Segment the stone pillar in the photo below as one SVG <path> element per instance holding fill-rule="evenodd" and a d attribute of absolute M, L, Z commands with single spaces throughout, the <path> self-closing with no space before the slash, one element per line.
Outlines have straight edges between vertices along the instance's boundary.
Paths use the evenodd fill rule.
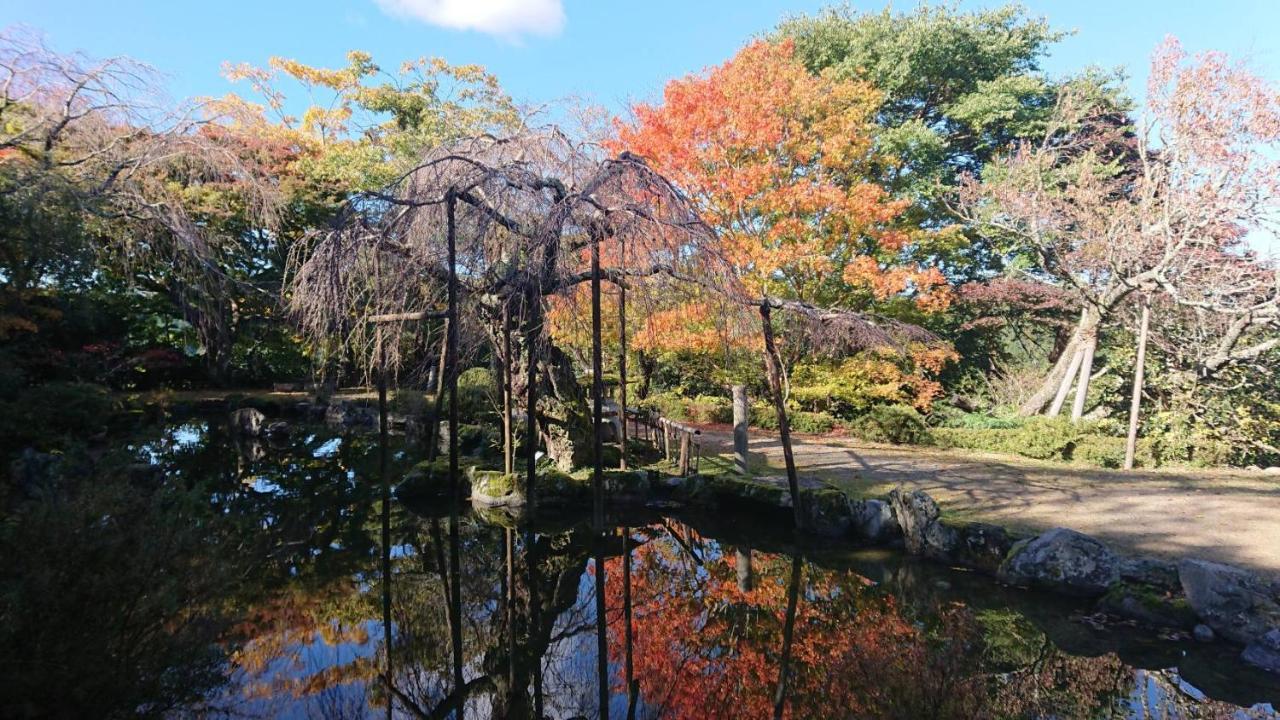
<path fill-rule="evenodd" d="M 733 401 L 734 445 L 734 465 L 735 471 L 742 475 L 747 475 L 748 426 L 749 408 L 745 385 L 735 385 L 732 387 Z"/>

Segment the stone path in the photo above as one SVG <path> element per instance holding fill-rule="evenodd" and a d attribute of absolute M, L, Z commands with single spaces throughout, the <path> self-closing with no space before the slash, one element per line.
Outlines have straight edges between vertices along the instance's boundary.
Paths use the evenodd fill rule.
<path fill-rule="evenodd" d="M 1120 549 L 1172 558 L 1197 557 L 1240 565 L 1280 579 L 1280 477 L 1234 471 L 1119 471 L 1061 466 L 998 455 L 937 450 L 929 448 L 872 445 L 841 438 L 796 435 L 792 443 L 801 474 L 818 477 L 851 492 L 882 497 L 896 484 L 929 492 L 951 517 L 993 522 L 1024 531 L 1038 531 L 1061 525 L 1098 537 Z M 753 429 L 749 453 L 753 470 L 775 474 L 784 466 L 778 437 Z M 732 453 L 731 427 L 703 425 L 704 454 Z"/>

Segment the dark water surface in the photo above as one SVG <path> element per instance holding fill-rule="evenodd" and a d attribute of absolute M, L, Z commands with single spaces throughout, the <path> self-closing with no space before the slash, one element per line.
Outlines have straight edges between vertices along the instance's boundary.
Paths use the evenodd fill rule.
<path fill-rule="evenodd" d="M 5 560 L 4 715 L 355 718 L 361 717 L 580 718 L 683 718 L 799 718 L 1142 718 L 1275 717 L 1268 704 L 1280 702 L 1280 680 L 1238 663 L 1236 647 L 1201 644 L 1088 616 L 1089 606 L 1053 596 L 1003 588 L 988 578 L 917 562 L 890 551 L 857 551 L 829 542 L 803 544 L 762 518 L 693 516 L 642 509 L 614 512 L 600 531 L 585 517 L 541 517 L 533 524 L 437 502 L 407 508 L 380 482 L 376 435 L 342 435 L 326 428 L 295 428 L 291 439 L 277 444 L 235 441 L 217 421 L 195 421 L 155 430 L 128 446 L 135 460 L 161 467 L 62 501 L 36 502 L 8 532 L 5 548 L 40 546 Z M 398 480 L 417 453 L 393 448 L 389 477 Z"/>

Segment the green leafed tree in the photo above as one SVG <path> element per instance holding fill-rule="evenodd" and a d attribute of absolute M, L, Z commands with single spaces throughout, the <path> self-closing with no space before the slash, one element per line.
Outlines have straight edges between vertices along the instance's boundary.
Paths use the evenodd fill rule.
<path fill-rule="evenodd" d="M 796 54 L 814 74 L 826 71 L 870 81 L 885 94 L 877 115 L 878 141 L 887 160 L 880 169 L 881 181 L 897 195 L 913 200 L 915 220 L 924 225 L 945 225 L 951 221 L 944 199 L 964 175 L 978 174 L 988 161 L 1019 140 L 1042 134 L 1061 87 L 1087 83 L 1107 94 L 1118 107 L 1126 104 L 1101 72 L 1087 71 L 1078 78 L 1052 80 L 1041 70 L 1041 60 L 1065 34 L 1016 4 L 968 13 L 953 5 L 922 5 L 908 12 L 861 13 L 843 4 L 809 16 L 790 17 L 777 28 L 776 36 L 793 40 Z M 935 244 L 916 248 L 917 254 L 941 263 L 954 276 L 972 276 L 999 266 L 1001 259 L 988 245 L 959 233 L 934 235 Z"/>

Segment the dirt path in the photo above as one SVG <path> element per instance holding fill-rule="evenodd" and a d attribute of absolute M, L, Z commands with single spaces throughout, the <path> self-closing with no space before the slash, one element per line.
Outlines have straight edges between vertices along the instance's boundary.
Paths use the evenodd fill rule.
<path fill-rule="evenodd" d="M 1172 558 L 1197 557 L 1240 565 L 1280 578 L 1280 478 L 1253 473 L 1217 471 L 1117 471 L 1049 465 L 1000 455 L 933 450 L 929 448 L 870 445 L 845 439 L 797 435 L 792 443 L 801 473 L 817 477 L 854 493 L 881 496 L 897 484 L 931 493 L 950 516 L 991 522 L 1030 532 L 1062 525 L 1107 541 L 1118 548 Z M 749 452 L 752 469 L 778 472 L 783 466 L 781 446 L 776 436 L 753 431 Z M 704 454 L 732 453 L 732 435 L 729 426 L 704 426 Z"/>

